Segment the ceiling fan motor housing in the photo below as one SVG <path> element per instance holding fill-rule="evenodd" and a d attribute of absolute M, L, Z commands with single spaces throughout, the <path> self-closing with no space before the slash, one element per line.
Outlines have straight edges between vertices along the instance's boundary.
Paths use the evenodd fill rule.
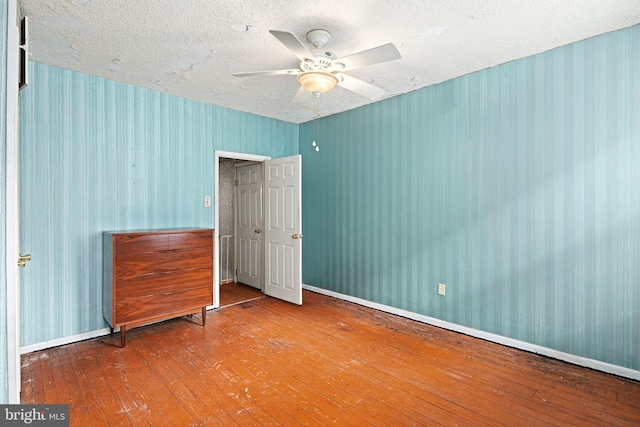
<path fill-rule="evenodd" d="M 300 65 L 300 69 L 304 72 L 311 71 L 321 71 L 330 72 L 339 71 L 343 69 L 344 65 L 340 63 L 332 61 L 334 58 L 323 57 L 321 56 L 315 56 L 315 60 L 308 60 L 302 61 Z"/>

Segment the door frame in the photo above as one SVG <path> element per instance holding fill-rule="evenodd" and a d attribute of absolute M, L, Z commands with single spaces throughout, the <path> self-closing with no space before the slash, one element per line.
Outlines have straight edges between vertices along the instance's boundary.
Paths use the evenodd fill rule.
<path fill-rule="evenodd" d="M 265 160 L 270 160 L 271 156 L 266 156 L 254 154 L 216 150 L 214 152 L 214 303 L 212 308 L 219 308 L 220 277 L 219 266 L 220 262 L 219 245 L 219 205 L 218 201 L 220 196 L 219 191 L 219 166 L 220 158 L 228 158 L 237 160 L 241 160 L 262 162 Z"/>
<path fill-rule="evenodd" d="M 17 264 L 20 251 L 19 209 L 19 102 L 18 87 L 19 63 L 19 31 L 17 25 L 17 0 L 9 0 L 7 10 L 6 97 L 6 121 L 5 128 L 6 155 L 5 159 L 6 177 L 5 197 L 6 202 L 5 221 L 4 225 L 6 234 L 5 263 L 7 287 L 6 304 L 7 328 L 7 348 L 8 404 L 20 404 L 21 377 L 20 372 L 20 272 Z"/>

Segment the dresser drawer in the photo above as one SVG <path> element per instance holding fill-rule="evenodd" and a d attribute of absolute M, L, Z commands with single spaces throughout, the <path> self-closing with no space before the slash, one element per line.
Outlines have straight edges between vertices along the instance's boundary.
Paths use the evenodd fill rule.
<path fill-rule="evenodd" d="M 168 235 L 169 242 L 168 242 L 170 250 L 177 250 L 201 247 L 208 247 L 213 245 L 213 233 L 209 232 L 195 231 L 188 232 L 174 233 Z"/>
<path fill-rule="evenodd" d="M 151 257 L 144 253 L 136 254 L 116 255 L 115 276 L 116 279 L 155 273 L 160 273 L 186 269 L 203 268 L 212 268 L 213 262 L 213 252 L 211 247 L 202 247 L 189 250 L 156 253 Z"/>
<path fill-rule="evenodd" d="M 192 288 L 185 290 L 178 289 L 166 294 L 156 294 L 138 298 L 132 298 L 116 302 L 116 315 L 118 324 L 123 324 L 140 321 L 142 319 L 152 319 L 165 316 L 170 318 L 172 312 L 181 312 L 190 309 L 197 310 L 212 304 L 212 286 L 203 286 L 199 288 Z"/>
<path fill-rule="evenodd" d="M 197 269 L 181 270 L 164 273 L 151 274 L 120 278 L 117 281 L 116 301 L 133 298 L 137 298 L 154 294 L 164 294 L 176 290 L 182 290 L 209 286 L 213 290 L 213 278 L 211 268 L 199 268 Z"/>
<path fill-rule="evenodd" d="M 166 234 L 162 235 L 154 234 L 128 234 L 126 235 L 119 235 L 115 237 L 115 252 L 119 255 L 138 253 L 144 253 L 168 250 L 169 248 L 169 236 Z"/>

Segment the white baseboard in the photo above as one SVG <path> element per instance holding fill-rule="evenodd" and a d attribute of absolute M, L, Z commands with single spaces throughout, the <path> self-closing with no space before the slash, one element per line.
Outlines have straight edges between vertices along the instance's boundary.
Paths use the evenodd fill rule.
<path fill-rule="evenodd" d="M 110 327 L 100 329 L 84 333 L 61 338 L 20 347 L 20 354 L 25 354 L 50 348 L 60 346 L 90 339 L 111 334 L 110 333 Z M 120 330 L 117 327 L 114 332 Z"/>
<path fill-rule="evenodd" d="M 494 334 L 448 322 L 435 318 L 404 310 L 343 294 L 303 284 L 303 289 L 351 302 L 364 306 L 431 325 L 503 345 L 553 358 L 577 365 L 635 380 L 640 380 L 640 371 L 588 358 L 559 351 L 549 348 Z"/>
<path fill-rule="evenodd" d="M 20 347 L 20 355 L 25 354 L 46 349 L 73 343 L 111 334 L 110 333 L 110 327 L 100 329 L 57 339 L 42 342 Z M 164 321 L 170 319 L 165 319 L 151 322 L 146 325 L 138 325 L 141 326 L 146 326 Z M 217 304 L 211 306 L 207 306 L 207 310 L 218 308 Z M 120 331 L 120 327 L 114 327 L 114 333 L 115 333 Z"/>

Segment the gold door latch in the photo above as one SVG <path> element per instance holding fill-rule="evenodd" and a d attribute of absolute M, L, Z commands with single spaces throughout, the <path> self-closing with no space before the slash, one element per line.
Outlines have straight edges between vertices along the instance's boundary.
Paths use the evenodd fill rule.
<path fill-rule="evenodd" d="M 258 228 L 259 229 L 255 229 L 254 232 L 254 233 L 258 234 L 262 233 L 262 230 Z"/>
<path fill-rule="evenodd" d="M 292 235 L 292 239 L 302 239 L 303 237 L 303 235 L 301 234 L 296 234 L 298 233 Z"/>
<path fill-rule="evenodd" d="M 26 266 L 26 262 L 31 260 L 31 255 L 29 254 L 25 254 L 27 255 L 19 255 L 18 263 L 18 267 L 22 267 L 21 268 Z"/>

